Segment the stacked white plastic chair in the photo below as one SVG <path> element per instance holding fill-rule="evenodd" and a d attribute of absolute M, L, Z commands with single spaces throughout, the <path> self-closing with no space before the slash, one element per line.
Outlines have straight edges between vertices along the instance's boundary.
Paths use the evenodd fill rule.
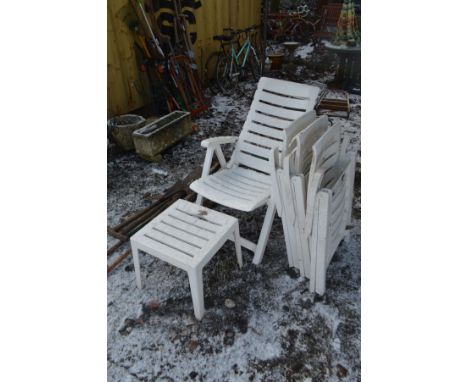
<path fill-rule="evenodd" d="M 286 154 L 274 177 L 275 186 L 278 190 L 279 205 L 281 204 L 283 224 L 289 263 L 300 270 L 301 275 L 310 278 L 310 290 L 323 295 L 325 288 L 325 279 L 326 269 L 338 245 L 345 235 L 345 229 L 350 220 L 354 172 L 354 155 L 345 154 L 347 146 L 346 139 L 340 147 L 341 126 L 337 124 L 329 128 L 326 116 L 321 116 L 296 136 L 289 146 Z"/>
<path fill-rule="evenodd" d="M 300 227 L 304 238 L 308 238 L 311 262 L 310 283 L 310 290 L 320 294 L 325 293 L 326 285 L 326 270 L 339 244 L 346 237 L 346 228 L 351 221 L 355 168 L 355 151 L 347 153 L 348 143 L 347 136 L 344 140 L 337 157 L 335 150 L 337 132 L 331 132 L 330 136 L 316 143 L 313 147 L 313 156 L 318 159 L 311 166 L 307 194 L 307 204 L 304 224 Z M 293 179 L 293 188 L 297 187 Z M 299 219 L 300 224 L 303 220 Z"/>
<path fill-rule="evenodd" d="M 321 86 L 305 85 L 287 81 L 262 77 L 259 82 L 251 107 L 239 138 L 235 137 L 220 137 L 203 140 L 202 144 L 207 150 L 201 178 L 191 184 L 190 188 L 197 193 L 197 204 L 201 204 L 204 197 L 227 207 L 246 212 L 251 212 L 266 204 L 268 207 L 258 242 L 254 243 L 241 237 L 241 245 L 255 253 L 253 262 L 259 265 L 263 256 L 276 210 L 278 198 L 272 187 L 271 175 L 275 168 L 271 163 L 271 151 L 276 148 L 280 158 L 295 135 L 317 118 L 314 109 L 317 98 L 323 89 Z M 237 143 L 229 164 L 225 159 L 220 146 L 227 143 Z M 222 170 L 209 175 L 213 155 L 217 155 Z"/>
<path fill-rule="evenodd" d="M 295 136 L 284 153 L 283 160 L 280 159 L 277 150 L 272 151 L 272 158 L 271 163 L 277 166 L 276 175 L 273 179 L 273 188 L 276 190 L 278 214 L 282 219 L 283 228 L 285 237 L 289 266 L 298 268 L 304 277 L 307 266 L 303 263 L 302 253 L 298 227 L 295 223 L 297 215 L 291 180 L 291 176 L 306 173 L 307 162 L 310 166 L 310 157 L 304 158 L 305 151 L 302 146 L 307 145 L 311 146 L 326 130 L 329 124 L 326 116 L 321 116 Z M 296 154 L 301 154 L 302 164 L 297 163 Z"/>

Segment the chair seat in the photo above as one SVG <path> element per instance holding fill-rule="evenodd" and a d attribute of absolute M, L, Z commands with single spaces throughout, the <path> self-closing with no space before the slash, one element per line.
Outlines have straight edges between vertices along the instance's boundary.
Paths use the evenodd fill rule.
<path fill-rule="evenodd" d="M 235 167 L 228 169 L 224 169 L 205 178 L 201 178 L 190 184 L 190 188 L 198 194 L 208 199 L 224 206 L 243 211 L 249 212 L 265 204 L 271 196 L 271 181 L 269 176 L 243 167 Z"/>

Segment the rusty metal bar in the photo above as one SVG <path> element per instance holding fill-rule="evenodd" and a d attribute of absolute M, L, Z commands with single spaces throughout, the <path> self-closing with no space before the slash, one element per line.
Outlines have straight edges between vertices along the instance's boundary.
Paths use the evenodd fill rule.
<path fill-rule="evenodd" d="M 196 196 L 194 192 L 190 190 L 189 183 L 201 176 L 201 168 L 196 168 L 181 181 L 176 182 L 173 186 L 166 190 L 155 202 L 148 206 L 137 212 L 114 227 L 107 227 L 108 234 L 118 239 L 118 242 L 109 248 L 106 253 L 108 257 L 129 240 L 129 238 L 143 226 L 153 219 L 179 198 L 184 198 L 185 200 L 194 201 Z M 130 255 L 131 251 L 127 251 L 118 257 L 112 264 L 108 266 L 108 274 L 120 264 L 124 259 Z M 210 174 L 220 169 L 220 163 L 214 162 L 210 170 Z"/>
<path fill-rule="evenodd" d="M 108 274 L 127 258 L 131 253 L 131 250 L 128 250 L 118 257 L 112 264 L 108 266 L 107 270 L 107 274 Z"/>
<path fill-rule="evenodd" d="M 108 226 L 107 229 L 107 233 L 112 236 L 122 241 L 123 240 L 127 240 L 128 238 L 127 236 L 114 230 L 113 228 Z"/>
<path fill-rule="evenodd" d="M 112 227 L 113 230 L 118 231 L 119 231 L 126 225 L 147 212 L 153 208 L 157 207 L 157 201 L 149 206 L 142 209 L 138 211 L 138 212 L 126 219 L 125 219 L 115 227 Z"/>
<path fill-rule="evenodd" d="M 128 236 L 130 236 L 137 231 L 139 227 L 146 224 L 150 221 L 171 204 L 179 197 L 172 196 L 171 198 L 159 201 L 157 208 L 153 210 L 149 211 L 145 214 L 134 220 L 122 229 L 122 232 Z"/>
<path fill-rule="evenodd" d="M 120 248 L 120 246 L 124 244 L 128 239 L 126 240 L 120 240 L 115 244 L 107 250 L 107 256 L 109 256 L 119 248 Z"/>

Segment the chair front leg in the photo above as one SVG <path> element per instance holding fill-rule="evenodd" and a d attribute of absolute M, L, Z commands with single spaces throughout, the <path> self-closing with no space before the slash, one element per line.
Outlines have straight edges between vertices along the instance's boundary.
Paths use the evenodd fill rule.
<path fill-rule="evenodd" d="M 215 150 L 211 147 L 210 146 L 207 150 L 203 167 L 202 174 L 202 178 L 205 178 L 209 176 L 212 162 L 214 151 Z"/>
<path fill-rule="evenodd" d="M 269 235 L 271 231 L 272 226 L 276 210 L 275 202 L 271 198 L 268 202 L 268 206 L 264 221 L 256 248 L 255 253 L 253 260 L 253 264 L 258 265 L 262 260 L 265 250 Z"/>

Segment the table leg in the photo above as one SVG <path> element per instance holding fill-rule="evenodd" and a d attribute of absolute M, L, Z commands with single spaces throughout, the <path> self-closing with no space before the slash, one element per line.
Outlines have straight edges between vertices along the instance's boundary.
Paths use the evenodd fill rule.
<path fill-rule="evenodd" d="M 131 244 L 132 253 L 133 257 L 135 273 L 136 277 L 136 282 L 139 289 L 142 289 L 141 276 L 140 266 L 139 259 L 139 254 L 137 246 Z"/>
<path fill-rule="evenodd" d="M 190 286 L 193 304 L 195 317 L 199 320 L 201 320 L 204 314 L 205 309 L 204 305 L 203 286 L 202 272 L 202 268 L 197 268 L 191 269 L 188 272 Z"/>

